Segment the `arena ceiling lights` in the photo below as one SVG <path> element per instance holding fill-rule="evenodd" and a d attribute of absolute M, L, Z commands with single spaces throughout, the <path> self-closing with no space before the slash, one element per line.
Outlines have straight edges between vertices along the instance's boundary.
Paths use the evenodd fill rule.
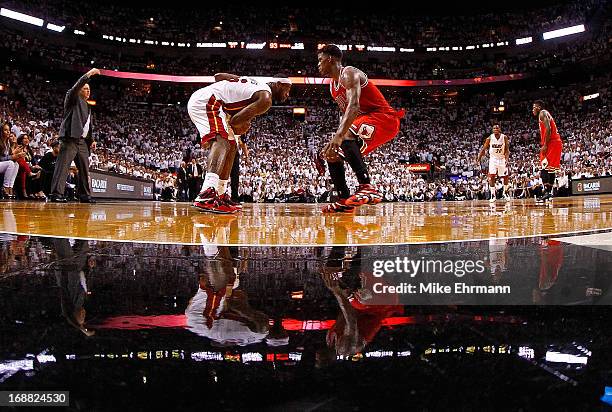
<path fill-rule="evenodd" d="M 63 32 L 63 31 L 65 28 L 65 26 L 61 26 L 50 23 L 47 23 L 47 29 L 58 32 Z"/>
<path fill-rule="evenodd" d="M 583 23 L 579 25 L 573 26 L 543 33 L 543 39 L 546 40 L 562 37 L 583 32 L 585 31 L 585 27 Z"/>
<path fill-rule="evenodd" d="M 250 43 L 234 41 L 230 42 L 206 43 L 195 42 L 197 48 L 236 48 L 256 50 L 260 50 L 265 48 L 278 49 L 305 50 L 304 43 L 284 43 L 274 42 Z M 44 25 L 44 20 L 39 18 L 5 8 L 0 8 L 0 16 L 41 27 Z M 473 50 L 483 48 L 489 48 L 509 45 L 508 41 L 493 43 L 486 43 L 479 45 L 457 46 L 427 47 L 426 52 Z M 391 46 L 384 46 L 348 45 L 336 44 L 343 51 L 397 52 L 398 48 Z M 543 33 L 543 39 L 547 40 L 584 32 L 586 30 L 584 24 L 573 26 Z M 191 47 L 191 43 L 162 41 L 161 46 Z M 63 32 L 66 27 L 47 22 L 47 29 L 57 32 Z M 515 45 L 522 45 L 534 42 L 532 37 L 516 38 Z M 103 39 L 127 42 L 125 38 L 107 35 L 103 35 Z M 159 45 L 160 41 L 144 40 L 143 43 L 149 45 Z M 398 52 L 415 52 L 414 48 L 402 48 Z M 77 30 L 72 30 L 75 35 L 85 35 L 85 31 Z M 141 44 L 141 39 L 129 39 L 130 43 Z M 319 43 L 316 48 L 320 50 L 325 44 Z"/>
<path fill-rule="evenodd" d="M 533 39 L 532 37 L 525 37 L 523 38 L 519 38 L 515 40 L 516 45 L 521 45 L 530 43 L 534 40 Z"/>
<path fill-rule="evenodd" d="M 43 26 L 43 19 L 38 18 L 25 14 L 13 11 L 5 8 L 0 8 L 0 16 L 2 16 L 15 20 L 41 27 Z"/>

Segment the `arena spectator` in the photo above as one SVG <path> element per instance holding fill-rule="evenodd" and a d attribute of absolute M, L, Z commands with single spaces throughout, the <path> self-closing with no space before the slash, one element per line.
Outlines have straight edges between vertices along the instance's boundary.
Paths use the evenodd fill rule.
<path fill-rule="evenodd" d="M 20 157 L 17 162 L 19 166 L 19 169 L 17 177 L 19 198 L 32 200 L 33 199 L 46 199 L 40 188 L 39 179 L 41 175 L 40 168 L 39 166 L 33 164 L 34 155 L 30 145 L 29 147 L 30 141 L 28 134 L 22 133 L 17 139 L 16 145 L 15 147 L 24 154 L 24 157 Z"/>
<path fill-rule="evenodd" d="M 51 191 L 51 183 L 59 151 L 60 142 L 56 140 L 50 144 L 51 150 L 44 154 L 44 155 L 38 164 L 41 168 L 42 182 L 42 189 L 45 195 L 49 195 Z"/>
<path fill-rule="evenodd" d="M 14 151 L 12 149 L 10 139 L 10 128 L 8 123 L 4 123 L 2 126 L 2 134 L 0 137 L 0 171 L 4 176 L 2 197 L 5 199 L 15 199 L 15 195 L 13 193 L 13 186 L 20 166 L 15 161 L 24 156 L 24 154 L 18 150 Z"/>

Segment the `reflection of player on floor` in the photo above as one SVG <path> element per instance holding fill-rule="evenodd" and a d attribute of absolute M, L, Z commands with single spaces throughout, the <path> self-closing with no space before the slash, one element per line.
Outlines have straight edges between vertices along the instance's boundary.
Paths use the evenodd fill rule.
<path fill-rule="evenodd" d="M 539 155 L 541 166 L 541 175 L 543 186 L 543 195 L 535 200 L 540 201 L 544 201 L 552 199 L 553 195 L 552 193 L 556 175 L 560 168 L 560 164 L 562 148 L 562 141 L 557 129 L 556 123 L 548 111 L 544 109 L 544 103 L 540 100 L 536 100 L 533 104 L 532 113 L 538 117 L 541 137 L 541 147 Z"/>
<path fill-rule="evenodd" d="M 508 254 L 508 239 L 489 239 L 489 262 L 491 275 L 491 279 L 494 284 L 500 284 L 501 278 L 507 270 Z"/>
<path fill-rule="evenodd" d="M 356 254 L 351 259 L 346 257 L 347 248 L 343 246 L 334 246 L 328 257 L 324 268 L 321 268 L 321 275 L 327 289 L 332 292 L 339 306 L 338 316 L 336 322 L 327 333 L 326 342 L 329 349 L 333 349 L 333 353 L 325 350 L 321 351 L 317 354 L 319 366 L 323 366 L 336 358 L 333 354 L 343 356 L 352 356 L 363 351 L 366 345 L 372 342 L 382 327 L 382 323 L 385 318 L 404 315 L 404 306 L 397 304 L 367 304 L 371 297 L 371 285 L 366 285 L 367 279 L 372 279 L 371 272 L 368 276 L 362 266 L 362 249 L 358 250 Z"/>
<path fill-rule="evenodd" d="M 239 274 L 247 269 L 246 260 L 241 260 L 239 265 L 235 265 L 235 260 L 230 247 L 205 246 L 206 259 L 203 263 L 199 277 L 199 286 L 195 296 L 191 299 L 185 312 L 187 325 L 192 332 L 204 337 L 211 339 L 215 346 L 244 346 L 259 343 L 265 339 L 268 346 L 279 346 L 288 344 L 288 336 L 285 330 L 277 324 L 271 328 L 268 315 L 250 306 L 246 292 L 239 289 Z"/>
<path fill-rule="evenodd" d="M 205 179 L 200 193 L 195 200 L 194 205 L 202 210 L 215 213 L 236 213 L 240 208 L 226 194 L 227 185 L 237 147 L 233 134 L 240 135 L 247 131 L 253 118 L 268 111 L 274 101 L 284 102 L 288 97 L 292 82 L 284 76 L 279 76 L 266 83 L 247 77 L 241 77 L 224 73 L 215 75 L 216 83 L 195 91 L 188 102 L 188 113 L 196 126 L 202 139 L 202 145 L 210 145 Z M 226 115 L 231 116 L 230 121 L 226 120 Z"/>
<path fill-rule="evenodd" d="M 352 212 L 355 206 L 367 204 L 376 204 L 382 201 L 382 195 L 372 186 L 366 165 L 363 160 L 363 156 L 368 154 L 378 147 L 394 138 L 399 131 L 400 119 L 404 116 L 404 111 L 396 111 L 391 107 L 377 87 L 369 81 L 365 73 L 358 69 L 350 66 L 342 67 L 342 51 L 336 45 L 327 45 L 318 52 L 318 67 L 321 74 L 332 78 L 330 85 L 331 94 L 343 113 L 338 130 L 322 151 L 328 163 L 331 178 L 340 199 L 323 209 L 324 213 Z M 350 165 L 358 180 L 359 186 L 355 194 L 351 196 L 346 181 L 344 160 Z"/>
<path fill-rule="evenodd" d="M 497 123 L 493 127 L 493 133 L 485 140 L 484 144 L 479 153 L 476 162 L 479 166 L 482 157 L 487 149 L 489 150 L 489 182 L 491 193 L 490 202 L 495 202 L 496 198 L 496 194 L 495 185 L 497 176 L 503 178 L 503 197 L 508 199 L 508 186 L 509 180 L 507 167 L 509 159 L 509 144 L 508 137 L 501 133 L 501 128 Z"/>
<path fill-rule="evenodd" d="M 533 302 L 537 304 L 546 303 L 547 298 L 558 279 L 560 271 L 563 265 L 563 257 L 564 249 L 563 244 L 559 241 L 551 239 L 542 239 L 539 246 L 540 260 L 540 271 L 538 281 L 538 286 L 533 288 L 532 292 Z"/>

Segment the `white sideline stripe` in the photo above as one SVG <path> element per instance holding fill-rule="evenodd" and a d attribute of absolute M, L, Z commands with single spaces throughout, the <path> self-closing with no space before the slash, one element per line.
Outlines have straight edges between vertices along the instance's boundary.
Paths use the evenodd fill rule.
<path fill-rule="evenodd" d="M 28 236 L 61 239 L 71 239 L 104 242 L 130 243 L 171 245 L 203 246 L 207 245 L 226 246 L 249 247 L 320 247 L 343 246 L 386 246 L 419 245 L 466 242 L 480 242 L 492 240 L 539 238 L 537 237 L 550 238 L 554 236 L 568 236 L 576 234 L 580 234 L 598 232 L 606 232 L 608 236 L 612 236 L 612 226 L 607 228 L 589 229 L 574 231 L 517 236 L 500 237 L 475 238 L 429 241 L 393 242 L 365 243 L 324 243 L 320 244 L 316 243 L 300 243 L 297 239 L 295 243 L 281 243 L 277 244 L 261 243 L 195 242 L 165 241 L 150 241 L 136 238 L 132 239 L 120 239 L 53 235 L 24 232 L 5 231 L 0 228 L 0 234 L 6 234 L 20 236 Z M 564 238 L 555 238 L 561 241 L 565 241 Z"/>
<path fill-rule="evenodd" d="M 562 242 L 576 245 L 595 248 L 612 252 L 612 233 L 596 233 L 598 234 L 594 234 L 557 238 L 554 239 Z"/>

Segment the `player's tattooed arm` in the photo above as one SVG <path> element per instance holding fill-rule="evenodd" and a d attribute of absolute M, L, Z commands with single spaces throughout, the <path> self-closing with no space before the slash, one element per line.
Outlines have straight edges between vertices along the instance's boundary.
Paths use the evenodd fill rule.
<path fill-rule="evenodd" d="M 215 82 L 224 81 L 222 80 L 236 81 L 240 79 L 240 76 L 234 75 L 235 74 L 223 73 L 218 73 L 214 75 Z"/>
<path fill-rule="evenodd" d="M 353 122 L 358 116 L 360 107 L 359 102 L 361 94 L 361 82 L 360 73 L 353 68 L 350 67 L 345 69 L 340 79 L 340 83 L 345 87 L 347 98 L 347 107 L 342 117 L 337 133 L 343 137 L 346 135 Z"/>
<path fill-rule="evenodd" d="M 479 165 L 483 156 L 484 156 L 485 152 L 489 147 L 490 138 L 488 136 L 485 141 L 483 146 L 479 152 L 479 153 L 476 159 L 476 164 L 478 164 Z"/>
<path fill-rule="evenodd" d="M 325 155 L 329 157 L 333 156 L 342 143 L 350 128 L 353 122 L 357 118 L 360 109 L 359 102 L 361 94 L 361 77 L 358 71 L 350 67 L 345 69 L 339 81 L 346 90 L 347 100 L 347 107 L 340 121 L 340 124 L 332 139 L 326 146 L 324 150 Z"/>
<path fill-rule="evenodd" d="M 543 136 L 544 144 L 541 149 L 541 152 L 544 153 L 547 151 L 547 147 L 551 136 L 551 123 L 550 125 L 551 117 L 547 110 L 541 110 L 539 115 L 539 119 L 544 123 L 545 129 L 545 135 Z"/>

